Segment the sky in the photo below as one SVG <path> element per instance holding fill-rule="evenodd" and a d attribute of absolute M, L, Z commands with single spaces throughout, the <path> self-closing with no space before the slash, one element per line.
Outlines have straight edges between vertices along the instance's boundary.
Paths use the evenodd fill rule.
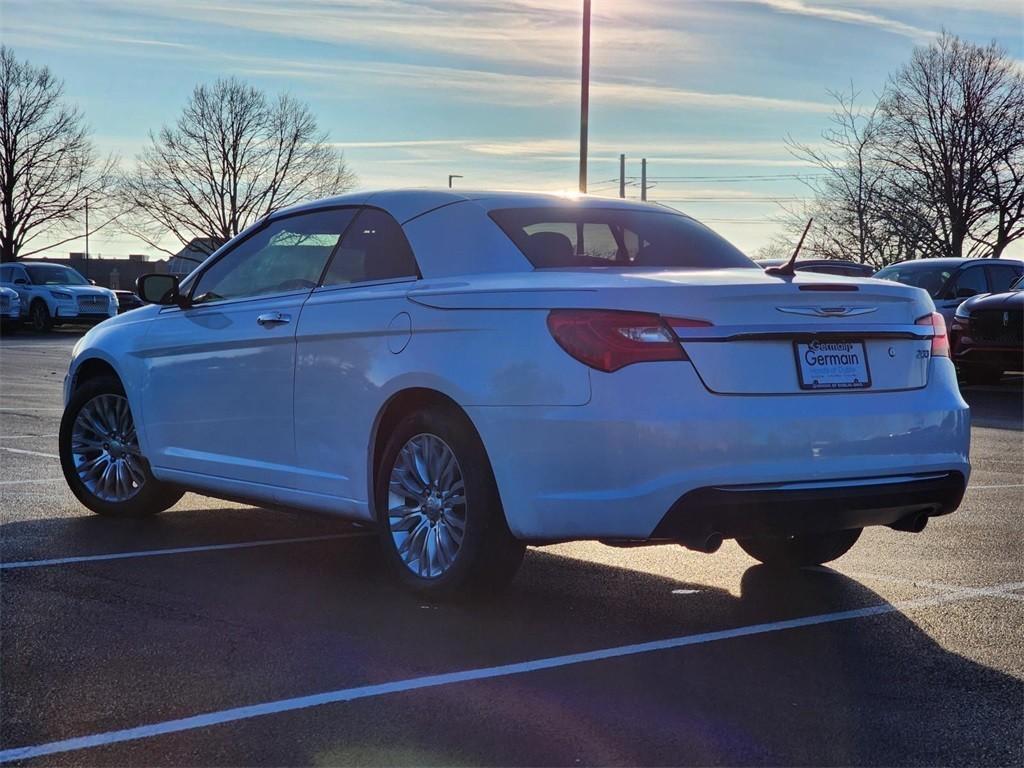
<path fill-rule="evenodd" d="M 581 0 L 4 0 L 0 0 L 0 37 L 21 58 L 49 66 L 65 83 L 67 97 L 84 111 L 98 149 L 131 164 L 150 133 L 175 120 L 195 84 L 235 75 L 271 93 L 287 92 L 308 103 L 365 188 L 447 185 L 448 174 L 462 174 L 454 183 L 470 188 L 575 190 L 578 171 Z M 649 197 L 697 216 L 751 255 L 780 232 L 780 205 L 797 205 L 808 193 L 799 178 L 814 170 L 789 155 L 784 138 L 817 144 L 832 107 L 829 91 L 855 89 L 868 104 L 917 45 L 926 44 L 943 28 L 974 42 L 996 41 L 1024 63 L 1024 3 L 1010 0 L 593 0 L 589 178 L 591 193 L 618 195 L 618 153 L 627 154 L 627 175 L 639 177 L 641 157 L 648 158 Z M 156 252 L 139 241 L 110 231 L 92 237 L 90 253 L 107 257 Z M 47 255 L 83 249 L 82 242 L 72 242 Z M 626 196 L 639 197 L 638 185 L 630 184 Z M 1024 256 L 1020 242 L 1009 255 Z"/>

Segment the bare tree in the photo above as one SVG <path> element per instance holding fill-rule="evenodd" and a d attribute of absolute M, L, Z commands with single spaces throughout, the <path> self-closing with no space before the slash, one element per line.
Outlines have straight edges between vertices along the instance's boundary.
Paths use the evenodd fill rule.
<path fill-rule="evenodd" d="M 998 255 L 1009 241 L 1020 236 L 1021 153 L 1018 148 L 1021 140 L 1021 112 L 1024 108 L 1024 87 L 1021 75 L 1005 52 L 995 44 L 977 46 L 944 32 L 933 44 L 915 50 L 909 63 L 892 77 L 880 106 L 887 161 L 897 173 L 899 197 L 935 215 L 932 252 L 952 257 Z"/>
<path fill-rule="evenodd" d="M 823 144 L 813 145 L 787 139 L 787 145 L 793 156 L 814 166 L 817 171 L 802 180 L 812 193 L 812 202 L 798 210 L 786 209 L 783 219 L 788 234 L 799 233 L 810 215 L 816 220 L 804 249 L 821 258 L 845 259 L 880 267 L 892 262 L 921 255 L 924 237 L 930 226 L 924 211 L 903 206 L 895 184 L 893 170 L 887 163 L 878 106 L 864 107 L 858 105 L 862 95 L 851 86 L 849 92 L 829 92 L 836 104 L 829 126 L 822 134 Z"/>
<path fill-rule="evenodd" d="M 197 86 L 176 123 L 150 135 L 150 142 L 140 155 L 136 167 L 122 179 L 122 195 L 132 214 L 126 217 L 124 229 L 158 249 L 171 253 L 162 243 L 169 234 L 185 245 L 193 241 L 199 250 L 212 251 L 269 212 L 305 200 L 342 192 L 352 187 L 354 180 L 341 152 L 331 145 L 308 107 L 286 94 L 272 100 L 259 90 L 233 78 Z"/>
<path fill-rule="evenodd" d="M 76 227 L 90 202 L 94 215 L 90 235 L 110 224 L 117 215 L 111 211 L 110 191 L 114 178 L 114 157 L 99 164 L 81 112 L 63 101 L 63 84 L 45 67 L 36 67 L 26 61 L 19 61 L 8 47 L 0 45 L 0 219 L 0 261 L 6 262 L 32 255 L 84 236 L 85 231 Z"/>

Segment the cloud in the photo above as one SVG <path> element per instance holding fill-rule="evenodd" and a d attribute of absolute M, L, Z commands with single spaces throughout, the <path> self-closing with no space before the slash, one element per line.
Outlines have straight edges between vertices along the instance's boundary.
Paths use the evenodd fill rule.
<path fill-rule="evenodd" d="M 911 25 L 892 18 L 863 10 L 855 5 L 840 7 L 833 3 L 812 3 L 801 0 L 727 0 L 731 2 L 762 6 L 783 14 L 809 17 L 832 22 L 870 27 L 915 39 L 927 39 L 935 36 L 936 31 Z M 892 3 L 887 3 L 887 7 L 892 7 Z"/>
<path fill-rule="evenodd" d="M 359 80 L 346 79 L 364 91 L 367 83 L 412 89 L 423 87 L 444 91 L 448 99 L 522 107 L 575 103 L 579 97 L 579 81 L 575 78 L 546 75 L 533 75 L 472 69 L 387 62 L 259 59 L 245 56 L 227 56 L 240 74 L 286 78 L 331 79 L 341 91 L 347 81 L 338 75 L 359 75 Z M 618 104 L 659 107 L 678 106 L 718 109 L 830 113 L 835 105 L 825 102 L 725 92 L 703 91 L 656 84 L 591 80 L 591 97 Z"/>

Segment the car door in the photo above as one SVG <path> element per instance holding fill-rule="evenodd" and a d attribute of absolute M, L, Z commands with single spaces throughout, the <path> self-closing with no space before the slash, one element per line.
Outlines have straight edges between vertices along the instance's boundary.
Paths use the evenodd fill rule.
<path fill-rule="evenodd" d="M 961 268 L 950 280 L 944 291 L 944 298 L 936 302 L 937 308 L 944 317 L 948 328 L 952 321 L 956 308 L 965 300 L 975 295 L 988 292 L 989 288 L 983 264 L 970 264 Z"/>
<path fill-rule="evenodd" d="M 27 316 L 31 302 L 34 295 L 29 277 L 25 269 L 19 265 L 8 266 L 11 283 L 8 286 L 17 292 L 20 299 L 22 316 Z"/>
<path fill-rule="evenodd" d="M 413 254 L 398 222 L 382 209 L 363 207 L 334 255 L 323 280 L 304 305 L 298 327 L 295 399 L 295 426 L 297 458 L 304 471 L 304 490 L 333 498 L 333 508 L 358 516 L 367 514 L 367 440 L 382 397 L 378 386 L 389 378 L 412 332 L 406 293 L 419 274 Z"/>
<path fill-rule="evenodd" d="M 352 216 L 352 211 L 329 209 L 276 218 L 231 247 L 188 282 L 191 307 L 166 307 L 152 320 L 139 354 L 143 358 L 146 378 L 140 391 L 149 460 L 157 467 L 250 483 L 253 489 L 295 485 L 292 397 L 294 384 L 295 334 L 300 308 L 321 277 L 324 267 Z"/>

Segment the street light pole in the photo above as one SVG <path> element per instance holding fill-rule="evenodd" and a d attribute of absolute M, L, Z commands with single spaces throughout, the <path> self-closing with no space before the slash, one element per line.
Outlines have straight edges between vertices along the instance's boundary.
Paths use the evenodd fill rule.
<path fill-rule="evenodd" d="M 87 279 L 89 270 L 88 266 L 89 258 L 89 197 L 85 196 L 85 254 L 85 276 Z"/>
<path fill-rule="evenodd" d="M 581 89 L 580 140 L 579 190 L 582 194 L 587 192 L 587 163 L 588 141 L 589 103 L 590 54 L 591 0 L 584 0 L 583 5 L 582 62 Z"/>

